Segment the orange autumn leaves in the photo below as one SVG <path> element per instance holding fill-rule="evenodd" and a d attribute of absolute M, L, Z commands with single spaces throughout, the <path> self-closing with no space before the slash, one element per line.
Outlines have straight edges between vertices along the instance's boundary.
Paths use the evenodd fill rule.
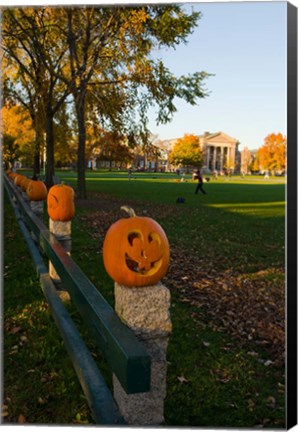
<path fill-rule="evenodd" d="M 263 146 L 258 149 L 257 157 L 260 168 L 271 171 L 281 171 L 285 170 L 286 164 L 286 137 L 280 133 L 272 133 L 265 138 Z"/>

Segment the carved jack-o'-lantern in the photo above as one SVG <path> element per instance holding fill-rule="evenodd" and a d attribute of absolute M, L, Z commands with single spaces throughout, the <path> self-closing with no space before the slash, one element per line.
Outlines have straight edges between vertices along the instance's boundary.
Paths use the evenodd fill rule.
<path fill-rule="evenodd" d="M 156 283 L 166 274 L 169 264 L 170 255 L 169 248 L 169 244 L 165 233 L 160 225 L 152 219 L 147 217 L 138 217 L 131 208 L 125 206 L 120 208 L 130 213 L 131 217 L 121 219 L 112 225 L 109 229 L 104 240 L 103 249 L 103 259 L 106 270 L 112 279 L 122 285 L 139 287 L 152 285 Z"/>
<path fill-rule="evenodd" d="M 74 192 L 73 188 L 62 183 L 61 184 L 55 185 L 51 187 L 48 193 L 47 200 L 47 205 L 48 213 L 50 217 L 53 221 L 70 221 L 73 217 L 75 213 L 74 196 Z"/>
<path fill-rule="evenodd" d="M 28 185 L 26 191 L 28 198 L 32 201 L 41 201 L 46 199 L 47 195 L 47 190 L 46 186 L 44 182 L 40 180 L 31 180 Z"/>

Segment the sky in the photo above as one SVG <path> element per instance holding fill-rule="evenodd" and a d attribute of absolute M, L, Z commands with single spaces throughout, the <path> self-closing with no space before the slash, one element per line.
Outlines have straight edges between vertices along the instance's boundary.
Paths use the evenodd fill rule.
<path fill-rule="evenodd" d="M 286 63 L 287 33 L 286 23 L 287 13 L 285 2 L 257 2 L 205 3 L 184 4 L 184 8 L 190 10 L 191 4 L 195 11 L 200 11 L 202 16 L 196 29 L 188 39 L 187 45 L 181 45 L 175 50 L 162 51 L 155 53 L 175 75 L 185 75 L 197 71 L 205 71 L 214 75 L 205 80 L 205 87 L 210 93 L 208 97 L 200 100 L 198 106 L 192 106 L 176 98 L 177 111 L 169 124 L 156 126 L 156 110 L 150 111 L 149 129 L 161 139 L 181 138 L 185 133 L 202 134 L 206 131 L 213 133 L 221 131 L 240 141 L 240 151 L 245 147 L 252 149 L 260 147 L 268 134 L 281 132 L 286 136 L 286 113 L 287 67 Z"/>

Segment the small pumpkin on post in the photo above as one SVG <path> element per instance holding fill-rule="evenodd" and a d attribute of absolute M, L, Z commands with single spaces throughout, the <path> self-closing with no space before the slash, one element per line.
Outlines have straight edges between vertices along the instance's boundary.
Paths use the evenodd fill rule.
<path fill-rule="evenodd" d="M 73 188 L 63 183 L 55 185 L 50 188 L 47 199 L 48 213 L 50 217 L 53 221 L 60 221 L 64 222 L 71 221 L 74 216 L 75 212 L 74 199 L 74 192 Z"/>
<path fill-rule="evenodd" d="M 47 190 L 46 186 L 44 182 L 40 180 L 31 180 L 28 184 L 26 191 L 27 196 L 30 201 L 30 206 L 33 212 L 41 219 L 43 218 L 44 201 L 46 200 L 47 196 Z"/>
<path fill-rule="evenodd" d="M 51 187 L 48 193 L 47 202 L 48 213 L 50 217 L 49 222 L 49 231 L 54 234 L 69 255 L 71 254 L 71 221 L 75 214 L 75 207 L 74 200 L 75 194 L 73 188 L 62 183 Z M 60 278 L 51 262 L 49 264 L 49 274 L 59 291 L 59 293 L 62 299 L 69 299 L 69 296 L 67 292 L 60 289 Z"/>
<path fill-rule="evenodd" d="M 8 175 L 12 182 L 14 182 L 15 177 L 18 175 L 16 172 L 10 172 Z"/>
<path fill-rule="evenodd" d="M 22 189 L 25 194 L 26 192 L 26 190 L 31 180 L 32 179 L 30 179 L 26 177 L 24 177 L 20 182 L 20 186 Z"/>
<path fill-rule="evenodd" d="M 103 255 L 104 265 L 107 272 L 115 282 L 126 286 L 139 287 L 153 285 L 160 281 L 167 271 L 169 265 L 170 253 L 168 240 L 164 231 L 158 223 L 149 217 L 143 217 L 137 216 L 132 208 L 125 206 L 120 208 L 127 212 L 130 217 L 121 219 L 114 223 L 109 229 L 104 240 L 103 247 Z"/>
<path fill-rule="evenodd" d="M 26 191 L 28 198 L 32 201 L 44 201 L 47 197 L 47 188 L 45 184 L 42 180 L 31 180 L 28 184 Z"/>
<path fill-rule="evenodd" d="M 24 175 L 18 174 L 14 177 L 14 181 L 15 185 L 21 187 L 21 182 L 22 182 L 24 178 L 27 178 Z"/>

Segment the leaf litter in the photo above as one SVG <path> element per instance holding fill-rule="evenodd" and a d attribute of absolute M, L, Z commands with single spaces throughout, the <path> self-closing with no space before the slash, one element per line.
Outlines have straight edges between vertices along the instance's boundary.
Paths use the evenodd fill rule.
<path fill-rule="evenodd" d="M 285 282 L 284 268 L 274 266 L 249 273 L 244 262 L 242 271 L 234 269 L 228 259 L 226 269 L 216 260 L 217 254 L 213 257 L 202 257 L 191 247 L 181 244 L 171 244 L 171 261 L 169 270 L 163 281 L 168 288 L 178 294 L 179 300 L 200 308 L 203 312 L 201 319 L 206 320 L 216 331 L 228 333 L 242 346 L 246 347 L 249 355 L 259 356 L 257 352 L 251 347 L 251 343 L 255 343 L 269 357 L 262 361 L 265 366 L 283 366 L 285 354 Z M 125 217 L 120 210 L 121 200 L 97 192 L 88 203 L 88 209 L 93 209 L 78 218 L 86 226 L 91 237 L 102 243 L 110 226 L 120 218 Z M 174 224 L 173 216 L 182 211 L 175 206 L 159 204 L 153 206 L 145 202 L 137 201 L 126 202 L 126 204 L 132 206 L 138 216 L 149 216 L 161 223 L 161 219 Z"/>

